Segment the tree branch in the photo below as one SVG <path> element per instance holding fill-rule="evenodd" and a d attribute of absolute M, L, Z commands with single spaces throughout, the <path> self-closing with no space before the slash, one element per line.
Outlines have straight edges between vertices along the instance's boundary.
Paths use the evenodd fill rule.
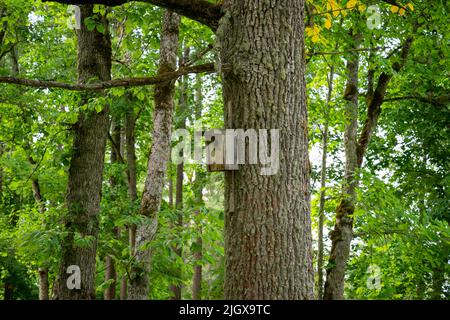
<path fill-rule="evenodd" d="M 388 85 L 393 75 L 392 73 L 382 72 L 379 76 L 377 85 L 372 95 L 367 97 L 367 118 L 358 140 L 357 155 L 358 167 L 361 168 L 365 153 L 373 133 L 378 123 L 378 120 L 381 113 L 381 106 L 384 101 Z M 414 39 L 410 37 L 406 39 L 401 48 L 401 52 L 399 57 L 399 61 L 393 62 L 392 67 L 395 72 L 399 72 L 406 62 Z"/>
<path fill-rule="evenodd" d="M 222 15 L 221 5 L 208 2 L 205 0 L 137 0 L 135 1 L 149 3 L 170 10 L 178 14 L 199 22 L 209 27 L 214 30 L 218 28 L 218 23 Z M 100 4 L 108 6 L 117 6 L 132 1 L 128 0 L 95 0 L 91 1 L 79 0 L 43 0 L 43 2 L 56 2 L 64 4 L 80 5 L 83 4 Z"/>
<path fill-rule="evenodd" d="M 397 2 L 393 0 L 382 0 L 380 1 L 391 5 L 392 5 L 396 6 L 400 8 L 402 8 L 406 10 L 408 10 L 408 8 Z"/>
<path fill-rule="evenodd" d="M 204 64 L 180 69 L 174 71 L 161 74 L 153 77 L 133 78 L 126 78 L 87 84 L 74 84 L 51 81 L 27 79 L 12 77 L 0 77 L 0 83 L 6 83 L 38 88 L 44 89 L 45 88 L 59 88 L 74 91 L 94 91 L 118 87 L 130 87 L 154 85 L 160 83 L 176 79 L 181 76 L 189 74 L 208 73 L 212 73 L 216 71 L 213 63 Z M 228 69 L 226 65 L 224 69 Z"/>

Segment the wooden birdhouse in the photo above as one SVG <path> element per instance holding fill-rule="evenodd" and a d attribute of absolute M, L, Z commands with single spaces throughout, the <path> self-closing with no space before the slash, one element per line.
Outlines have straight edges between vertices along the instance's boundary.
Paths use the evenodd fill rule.
<path fill-rule="evenodd" d="M 239 170 L 239 166 L 237 163 L 236 140 L 235 135 L 231 135 L 227 136 L 224 130 L 214 129 L 216 130 L 210 130 L 205 132 L 206 152 L 207 170 L 210 172 L 215 172 L 230 171 Z"/>

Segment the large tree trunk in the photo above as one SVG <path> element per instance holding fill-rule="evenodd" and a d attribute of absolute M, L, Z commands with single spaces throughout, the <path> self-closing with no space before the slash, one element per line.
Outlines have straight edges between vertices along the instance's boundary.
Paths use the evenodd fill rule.
<path fill-rule="evenodd" d="M 261 175 L 260 165 L 241 165 L 239 171 L 229 171 L 225 173 L 225 251 L 226 259 L 225 282 L 225 299 L 313 299 L 314 284 L 312 256 L 310 210 L 310 169 L 308 155 L 308 138 L 305 84 L 304 39 L 304 0 L 288 0 L 279 2 L 244 0 L 225 0 L 223 4 L 224 15 L 217 32 L 221 63 L 230 64 L 232 69 L 223 75 L 226 128 L 279 129 L 280 145 L 280 157 L 279 171 L 273 175 Z"/>
<path fill-rule="evenodd" d="M 328 144 L 329 126 L 329 112 L 333 89 L 334 71 L 334 67 L 331 67 L 328 79 L 328 91 L 326 109 L 324 113 L 325 118 L 325 122 L 324 127 L 322 133 L 323 134 L 322 141 L 323 145 L 322 150 L 321 179 L 320 200 L 319 207 L 318 236 L 318 252 L 317 261 L 318 283 L 318 298 L 319 300 L 323 298 L 323 265 L 324 243 L 323 235 L 325 203 L 326 187 L 327 163 Z"/>
<path fill-rule="evenodd" d="M 147 176 L 141 203 L 141 213 L 149 219 L 148 223 L 138 227 L 136 235 L 136 247 L 135 260 L 130 274 L 131 281 L 129 289 L 129 299 L 142 300 L 147 299 L 149 288 L 149 275 L 151 264 L 151 249 L 142 249 L 141 246 L 153 240 L 156 234 L 158 222 L 158 214 L 161 204 L 165 173 L 170 154 L 171 132 L 173 112 L 174 81 L 158 84 L 155 88 L 154 102 L 155 102 L 153 136 L 153 144 L 151 148 L 148 164 Z M 159 74 L 175 70 L 177 57 L 180 17 L 176 14 L 167 10 L 164 15 L 163 27 L 160 50 L 160 63 Z"/>
<path fill-rule="evenodd" d="M 346 125 L 344 140 L 346 161 L 343 191 L 343 195 L 336 212 L 336 221 L 334 229 L 330 234 L 332 244 L 327 272 L 327 277 L 325 285 L 324 299 L 343 299 L 344 287 L 344 280 L 346 265 L 350 249 L 350 245 L 353 235 L 353 220 L 352 215 L 354 210 L 356 195 L 356 187 L 355 172 L 357 168 L 357 158 L 356 154 L 357 144 L 358 112 L 358 82 L 359 56 L 357 52 L 354 52 L 347 62 L 347 82 L 343 99 L 346 101 L 345 111 Z M 358 48 L 358 35 L 354 35 L 355 48 Z"/>
<path fill-rule="evenodd" d="M 68 234 L 63 240 L 58 286 L 56 293 L 56 299 L 95 299 L 95 274 L 96 252 L 98 232 L 98 214 L 101 196 L 105 149 L 108 129 L 108 111 L 106 106 L 101 112 L 91 111 L 81 112 L 77 122 L 74 126 L 74 133 L 73 154 L 70 165 L 68 183 L 67 206 L 68 212 L 65 223 Z M 97 79 L 101 81 L 110 80 L 111 64 L 111 44 L 108 32 L 108 25 L 106 18 L 102 17 L 102 22 L 105 26 L 105 35 L 95 30 L 89 31 L 83 23 L 77 32 L 78 40 L 78 82 L 82 84 Z M 78 266 L 81 272 L 81 289 L 69 289 L 67 285 L 68 277 L 72 275 L 67 273 L 68 267 L 73 265 Z M 80 247 L 75 245 L 74 240 L 76 233 L 84 237 L 89 236 L 94 241 L 87 247 Z M 81 21 L 93 15 L 93 5 L 80 5 Z"/>

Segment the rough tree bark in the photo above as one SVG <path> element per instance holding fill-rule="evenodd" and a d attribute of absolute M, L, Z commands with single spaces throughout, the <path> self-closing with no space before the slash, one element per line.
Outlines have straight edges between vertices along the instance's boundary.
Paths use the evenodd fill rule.
<path fill-rule="evenodd" d="M 98 213 L 100 204 L 106 142 L 108 127 L 108 110 L 106 106 L 101 112 L 91 111 L 81 112 L 76 123 L 73 128 L 74 134 L 73 151 L 69 172 L 67 197 L 66 201 L 68 213 L 65 222 L 68 235 L 62 240 L 62 255 L 56 292 L 56 299 L 95 299 L 95 268 L 98 231 Z M 98 80 L 105 81 L 110 79 L 111 67 L 111 43 L 108 31 L 108 23 L 105 17 L 100 18 L 105 26 L 105 35 L 95 30 L 89 31 L 83 23 L 77 32 L 78 40 L 78 83 L 85 83 Z M 67 285 L 69 275 L 67 271 L 68 267 L 74 265 L 79 266 L 81 273 L 81 288 L 70 290 Z M 76 234 L 92 237 L 93 241 L 88 247 L 80 247 L 75 245 L 74 239 Z M 81 5 L 81 22 L 93 15 L 93 5 Z"/>
<path fill-rule="evenodd" d="M 336 220 L 334 229 L 330 234 L 332 245 L 328 264 L 324 295 L 325 300 L 343 299 L 344 287 L 344 280 L 346 265 L 350 250 L 350 245 L 353 235 L 353 217 L 356 195 L 356 185 L 355 172 L 357 168 L 357 155 L 356 157 L 357 143 L 358 113 L 358 89 L 359 53 L 356 51 L 352 53 L 347 61 L 347 81 L 343 99 L 346 100 L 345 111 L 345 115 L 346 127 L 344 135 L 345 157 L 345 171 L 342 195 L 342 198 L 336 212 Z M 352 33 L 352 41 L 357 50 L 361 36 L 357 33 Z"/>
<path fill-rule="evenodd" d="M 129 298 L 136 300 L 146 300 L 149 290 L 149 275 L 151 264 L 151 249 L 145 249 L 141 248 L 142 245 L 147 244 L 154 239 L 157 230 L 158 220 L 158 212 L 160 208 L 165 173 L 170 154 L 171 131 L 173 114 L 173 109 L 174 81 L 169 81 L 155 86 L 154 103 L 155 101 L 153 136 L 153 144 L 151 148 L 148 164 L 147 176 L 141 203 L 141 214 L 147 217 L 149 221 L 147 224 L 139 226 L 136 233 L 136 245 L 135 260 L 133 264 L 130 276 Z M 160 65 L 158 74 L 175 70 L 177 57 L 180 17 L 176 14 L 170 11 L 166 11 L 164 15 L 163 26 L 160 49 Z"/>
<path fill-rule="evenodd" d="M 313 299 L 314 283 L 311 238 L 308 142 L 307 115 L 305 86 L 304 35 L 304 0 L 273 1 L 225 0 L 223 4 L 224 17 L 220 21 L 217 33 L 221 63 L 232 65 L 232 70 L 223 73 L 223 87 L 226 128 L 280 129 L 280 155 L 279 173 L 269 176 L 261 176 L 259 165 L 241 165 L 239 171 L 229 171 L 225 173 L 225 262 L 225 299 Z"/>
<path fill-rule="evenodd" d="M 326 109 L 324 113 L 325 117 L 325 122 L 322 134 L 323 135 L 322 140 L 323 147 L 322 148 L 321 180 L 320 199 L 319 207 L 318 238 L 318 254 L 317 261 L 318 283 L 318 298 L 319 300 L 323 298 L 323 258 L 324 248 L 323 233 L 325 204 L 326 186 L 327 164 L 328 145 L 329 125 L 329 111 L 333 90 L 334 71 L 334 67 L 331 67 L 328 78 L 328 91 L 327 98 Z"/>
<path fill-rule="evenodd" d="M 287 0 L 282 3 L 244 0 L 224 0 L 223 5 L 215 5 L 202 0 L 162 1 L 147 1 L 174 10 L 215 29 L 219 18 L 224 14 L 217 31 L 218 45 L 222 59 L 220 66 L 224 74 L 224 93 L 227 128 L 280 129 L 281 148 L 279 173 L 272 176 L 260 176 L 256 165 L 243 166 L 240 171 L 226 174 L 226 272 L 225 297 L 239 299 L 312 299 L 314 289 L 311 238 L 308 146 L 306 100 L 304 73 L 304 0 Z M 150 155 L 148 176 L 142 204 L 142 212 L 154 222 L 138 230 L 137 243 L 141 244 L 153 239 L 157 225 L 156 214 L 159 208 L 166 158 L 165 147 L 170 136 L 170 129 L 165 118 L 171 117 L 171 100 L 167 99 L 171 86 L 166 83 L 157 87 L 155 115 L 155 141 L 159 143 L 152 148 L 152 154 L 164 154 L 154 160 Z M 137 261 L 132 276 L 133 298 L 146 299 L 148 285 L 147 274 L 149 264 L 150 250 L 136 252 Z M 99 1 L 104 4 L 121 4 L 120 0 Z M 56 0 L 63 3 L 71 3 L 73 0 Z M 223 67 L 231 65 L 232 71 Z M 168 43 L 163 39 L 162 48 Z M 256 199 L 265 199 L 260 204 Z"/>

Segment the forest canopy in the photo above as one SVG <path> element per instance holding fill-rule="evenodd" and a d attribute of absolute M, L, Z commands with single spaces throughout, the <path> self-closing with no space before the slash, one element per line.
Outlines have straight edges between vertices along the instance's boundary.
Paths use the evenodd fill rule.
<path fill-rule="evenodd" d="M 444 0 L 295 0 L 263 1 L 241 0 L 95 0 L 0 0 L 0 297 L 6 300 L 94 299 L 115 300 L 317 299 L 448 300 L 450 296 L 450 36 L 449 23 L 450 3 Z"/>

